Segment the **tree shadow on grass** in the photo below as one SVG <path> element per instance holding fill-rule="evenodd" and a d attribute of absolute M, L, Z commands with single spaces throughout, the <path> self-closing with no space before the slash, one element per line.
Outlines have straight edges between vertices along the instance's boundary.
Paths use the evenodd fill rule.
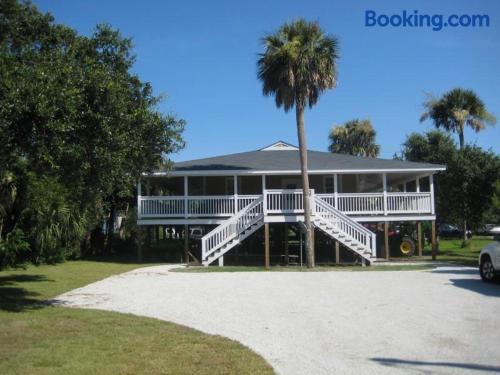
<path fill-rule="evenodd" d="M 20 283 L 29 282 L 50 281 L 43 275 L 8 275 L 6 276 L 0 276 L 0 311 L 17 312 L 21 312 L 27 310 L 41 308 L 45 306 L 44 302 L 42 300 L 38 299 L 39 293 L 33 292 L 25 288 L 19 286 Z"/>
<path fill-rule="evenodd" d="M 422 366 L 429 367 L 437 367 L 455 369 L 460 369 L 474 371 L 483 371 L 493 373 L 500 373 L 500 366 L 484 365 L 469 363 L 446 362 L 436 361 L 426 361 L 406 360 L 394 358 L 371 358 L 371 360 L 379 363 L 379 364 L 391 367 L 400 368 L 401 370 L 413 368 L 418 368 Z M 433 373 L 430 370 L 429 373 Z"/>

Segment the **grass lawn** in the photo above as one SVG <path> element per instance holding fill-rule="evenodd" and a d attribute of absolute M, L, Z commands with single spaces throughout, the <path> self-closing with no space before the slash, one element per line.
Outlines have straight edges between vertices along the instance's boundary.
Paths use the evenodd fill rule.
<path fill-rule="evenodd" d="M 483 236 L 475 236 L 470 240 L 469 240 L 466 246 L 462 247 L 462 239 L 441 239 L 439 243 L 439 251 L 437 255 L 437 260 L 475 267 L 478 265 L 478 257 L 480 252 L 483 247 L 492 242 L 491 237 Z M 431 249 L 429 245 L 424 250 L 424 255 L 429 256 L 431 255 Z"/>
<path fill-rule="evenodd" d="M 42 302 L 64 292 L 104 278 L 110 275 L 127 271 L 144 265 L 106 262 L 72 261 L 55 266 L 30 266 L 26 270 L 0 271 L 0 374 L 208 374 L 251 373 L 264 374 L 273 373 L 271 367 L 259 356 L 239 343 L 217 336 L 207 335 L 191 329 L 158 320 L 117 313 L 48 306 Z"/>
<path fill-rule="evenodd" d="M 434 265 L 422 265 L 423 262 L 431 261 L 431 249 L 429 244 L 424 250 L 424 258 L 410 258 L 402 259 L 401 265 L 380 265 L 369 267 L 362 267 L 358 265 L 343 265 L 319 266 L 313 269 L 302 268 L 297 266 L 272 266 L 269 270 L 262 267 L 240 266 L 228 266 L 220 267 L 216 266 L 202 267 L 197 266 L 185 268 L 174 269 L 173 272 L 197 273 L 218 272 L 313 272 L 336 271 L 395 271 L 422 270 L 434 268 Z M 442 239 L 439 244 L 439 252 L 436 261 L 476 267 L 478 262 L 478 257 L 481 249 L 492 241 L 491 237 L 483 236 L 476 236 L 469 240 L 465 247 L 462 247 L 462 240 L 458 239 Z M 412 260 L 421 264 L 403 264 L 407 261 L 412 261 Z M 391 258 L 391 261 L 398 261 L 398 258 Z"/>
<path fill-rule="evenodd" d="M 226 266 L 222 267 L 214 266 L 207 267 L 197 266 L 193 266 L 186 268 L 174 269 L 170 272 L 196 273 L 223 272 L 319 272 L 342 271 L 352 272 L 385 271 L 423 270 L 434 268 L 434 265 L 416 265 L 408 264 L 406 265 L 382 265 L 370 267 L 364 267 L 352 265 L 342 265 L 320 266 L 310 269 L 305 267 L 293 266 L 283 267 L 285 266 L 273 266 L 268 269 L 262 267 L 240 266 Z"/>

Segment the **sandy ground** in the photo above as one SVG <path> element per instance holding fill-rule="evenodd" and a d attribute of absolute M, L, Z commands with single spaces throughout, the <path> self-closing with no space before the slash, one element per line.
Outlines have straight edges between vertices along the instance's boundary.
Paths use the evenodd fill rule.
<path fill-rule="evenodd" d="M 156 266 L 136 270 L 108 278 L 57 297 L 58 303 L 74 307 L 92 308 L 130 313 L 179 323 L 207 333 L 222 335 L 243 343 L 264 357 L 280 374 L 423 374 L 500 373 L 500 285 L 483 283 L 473 268 L 438 268 L 432 271 L 334 272 L 307 272 L 181 273 L 168 271 L 173 266 Z"/>

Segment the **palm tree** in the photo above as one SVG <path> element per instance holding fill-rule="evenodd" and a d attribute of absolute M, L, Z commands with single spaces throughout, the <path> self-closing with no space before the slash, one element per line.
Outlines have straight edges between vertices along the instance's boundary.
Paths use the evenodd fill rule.
<path fill-rule="evenodd" d="M 258 66 L 258 77 L 262 82 L 264 95 L 269 96 L 274 95 L 277 108 L 283 107 L 286 113 L 295 107 L 303 190 L 303 202 L 306 231 L 306 255 L 308 267 L 314 267 L 314 257 L 312 251 L 311 220 L 310 215 L 309 184 L 307 168 L 307 150 L 304 117 L 304 112 L 306 107 L 312 108 L 317 102 L 320 96 L 324 91 L 335 87 L 337 80 L 336 61 L 338 57 L 338 42 L 336 38 L 325 34 L 317 22 L 309 22 L 303 19 L 299 19 L 290 23 L 285 23 L 277 32 L 265 36 L 262 40 L 266 51 L 259 55 Z"/>
<path fill-rule="evenodd" d="M 465 144 L 464 137 L 464 127 L 468 126 L 476 132 L 480 131 L 488 125 L 495 125 L 496 119 L 492 114 L 488 113 L 482 100 L 478 97 L 474 91 L 460 88 L 455 88 L 437 99 L 431 96 L 424 104 L 425 111 L 420 118 L 421 123 L 429 118 L 433 121 L 436 128 L 443 128 L 447 131 L 456 132 L 459 137 L 460 150 L 462 150 Z"/>
<path fill-rule="evenodd" d="M 464 129 L 466 125 L 473 129 L 475 132 L 479 132 L 488 125 L 494 125 L 496 122 L 496 118 L 488 112 L 482 100 L 476 95 L 474 91 L 460 88 L 455 88 L 437 99 L 431 96 L 424 104 L 426 111 L 421 115 L 420 122 L 430 118 L 433 122 L 437 129 L 443 126 L 444 130 L 458 133 L 459 139 L 460 151 L 464 149 L 465 142 L 464 137 Z M 463 228 L 463 236 L 464 244 L 467 239 L 467 227 L 466 214 L 464 211 Z"/>
<path fill-rule="evenodd" d="M 348 154 L 356 156 L 371 157 L 378 157 L 380 150 L 380 146 L 375 143 L 376 136 L 376 132 L 371 124 L 370 120 L 360 120 L 356 119 L 347 122 L 343 125 L 337 126 L 331 129 L 329 136 L 330 143 L 329 148 L 329 152 L 336 153 Z"/>

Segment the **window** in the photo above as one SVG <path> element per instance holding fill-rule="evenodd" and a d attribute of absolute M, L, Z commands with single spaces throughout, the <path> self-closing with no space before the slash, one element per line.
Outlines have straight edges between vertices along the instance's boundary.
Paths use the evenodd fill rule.
<path fill-rule="evenodd" d="M 334 176 L 324 176 L 323 179 L 323 188 L 325 193 L 334 193 L 335 188 L 334 183 Z"/>
<path fill-rule="evenodd" d="M 232 177 L 225 177 L 225 194 L 228 195 L 234 195 L 234 178 Z"/>

